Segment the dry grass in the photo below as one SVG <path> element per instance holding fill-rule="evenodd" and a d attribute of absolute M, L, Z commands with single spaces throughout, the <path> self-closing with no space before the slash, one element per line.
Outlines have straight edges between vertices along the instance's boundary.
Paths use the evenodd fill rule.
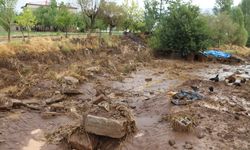
<path fill-rule="evenodd" d="M 233 45 L 233 46 L 226 45 L 220 48 L 222 49 L 222 50 L 229 53 L 233 54 L 248 57 L 246 56 L 250 56 L 250 48 L 246 47 L 242 47 Z"/>

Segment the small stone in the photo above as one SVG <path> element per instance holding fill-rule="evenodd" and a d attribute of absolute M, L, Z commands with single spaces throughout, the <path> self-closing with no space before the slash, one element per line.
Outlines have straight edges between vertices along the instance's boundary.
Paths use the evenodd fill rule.
<path fill-rule="evenodd" d="M 170 146 L 174 146 L 176 144 L 175 140 L 169 140 L 169 142 L 168 142 Z"/>
<path fill-rule="evenodd" d="M 102 94 L 98 96 L 93 100 L 93 102 L 92 103 L 96 105 L 97 105 L 102 102 L 104 101 L 108 101 L 107 97 L 103 94 Z"/>
<path fill-rule="evenodd" d="M 152 80 L 152 78 L 146 78 L 145 81 L 147 82 L 151 82 Z"/>
<path fill-rule="evenodd" d="M 193 149 L 193 148 L 192 144 L 188 143 L 187 145 L 187 143 L 183 146 L 185 150 L 186 149 Z"/>
<path fill-rule="evenodd" d="M 150 95 L 154 95 L 154 92 L 152 91 L 151 90 Z"/>
<path fill-rule="evenodd" d="M 55 91 L 56 96 L 57 95 L 62 93 L 59 91 Z"/>
<path fill-rule="evenodd" d="M 136 109 L 136 106 L 132 106 L 134 105 L 130 106 L 131 109 Z"/>
<path fill-rule="evenodd" d="M 240 118 L 237 114 L 235 117 L 236 120 L 240 120 Z"/>
<path fill-rule="evenodd" d="M 198 132 L 197 138 L 201 139 L 205 137 L 205 134 L 201 132 L 199 134 Z"/>
<path fill-rule="evenodd" d="M 0 140 L 0 144 L 5 142 L 5 140 Z"/>
<path fill-rule="evenodd" d="M 65 76 L 64 79 L 66 83 L 70 85 L 74 84 L 78 84 L 79 82 L 79 80 L 73 77 L 69 76 Z"/>

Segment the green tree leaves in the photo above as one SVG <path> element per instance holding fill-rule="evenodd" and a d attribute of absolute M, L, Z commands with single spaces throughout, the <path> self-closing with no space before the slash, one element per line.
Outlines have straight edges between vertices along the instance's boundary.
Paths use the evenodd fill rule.
<path fill-rule="evenodd" d="M 68 10 L 67 6 L 62 3 L 59 8 L 56 16 L 55 17 L 55 22 L 58 28 L 64 31 L 65 31 L 66 35 L 67 38 L 68 36 L 68 31 L 71 26 L 72 28 L 72 26 L 74 22 L 74 15 Z"/>
<path fill-rule="evenodd" d="M 32 30 L 30 29 L 35 26 L 37 22 L 36 19 L 36 17 L 35 17 L 30 9 L 24 9 L 23 13 L 22 13 L 18 16 L 16 17 L 16 21 L 18 25 L 24 29 L 25 29 L 29 32 L 28 33 Z M 29 37 L 29 34 L 28 35 Z"/>
<path fill-rule="evenodd" d="M 158 49 L 165 51 L 173 50 L 180 52 L 184 56 L 185 56 L 191 53 L 195 53 L 199 51 L 207 48 L 208 44 L 208 37 L 207 28 L 204 21 L 199 17 L 199 8 L 190 4 L 191 3 L 185 3 L 180 1 L 176 1 L 169 4 L 168 11 L 164 16 L 162 21 L 161 21 L 158 29 L 156 30 L 154 39 L 158 44 Z"/>

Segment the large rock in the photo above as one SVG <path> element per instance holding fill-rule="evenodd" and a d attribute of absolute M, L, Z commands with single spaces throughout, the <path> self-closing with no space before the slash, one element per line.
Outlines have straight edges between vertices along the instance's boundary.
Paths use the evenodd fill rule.
<path fill-rule="evenodd" d="M 85 121 L 85 128 L 86 132 L 92 133 L 97 135 L 109 137 L 114 138 L 121 138 L 125 136 L 126 134 L 126 120 L 119 120 L 109 119 L 104 117 L 100 117 L 91 115 L 88 115 Z"/>

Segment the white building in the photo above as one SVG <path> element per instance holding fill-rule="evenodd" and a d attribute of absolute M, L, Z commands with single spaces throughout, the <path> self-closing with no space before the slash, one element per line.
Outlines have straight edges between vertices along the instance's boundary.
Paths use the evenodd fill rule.
<path fill-rule="evenodd" d="M 27 3 L 21 8 L 23 9 L 27 8 L 32 10 L 33 11 L 41 7 L 47 7 L 51 5 L 47 4 L 41 4 L 31 3 Z M 69 10 L 74 13 L 76 13 L 78 8 L 76 7 L 74 7 L 69 4 L 67 5 L 66 5 Z"/>

